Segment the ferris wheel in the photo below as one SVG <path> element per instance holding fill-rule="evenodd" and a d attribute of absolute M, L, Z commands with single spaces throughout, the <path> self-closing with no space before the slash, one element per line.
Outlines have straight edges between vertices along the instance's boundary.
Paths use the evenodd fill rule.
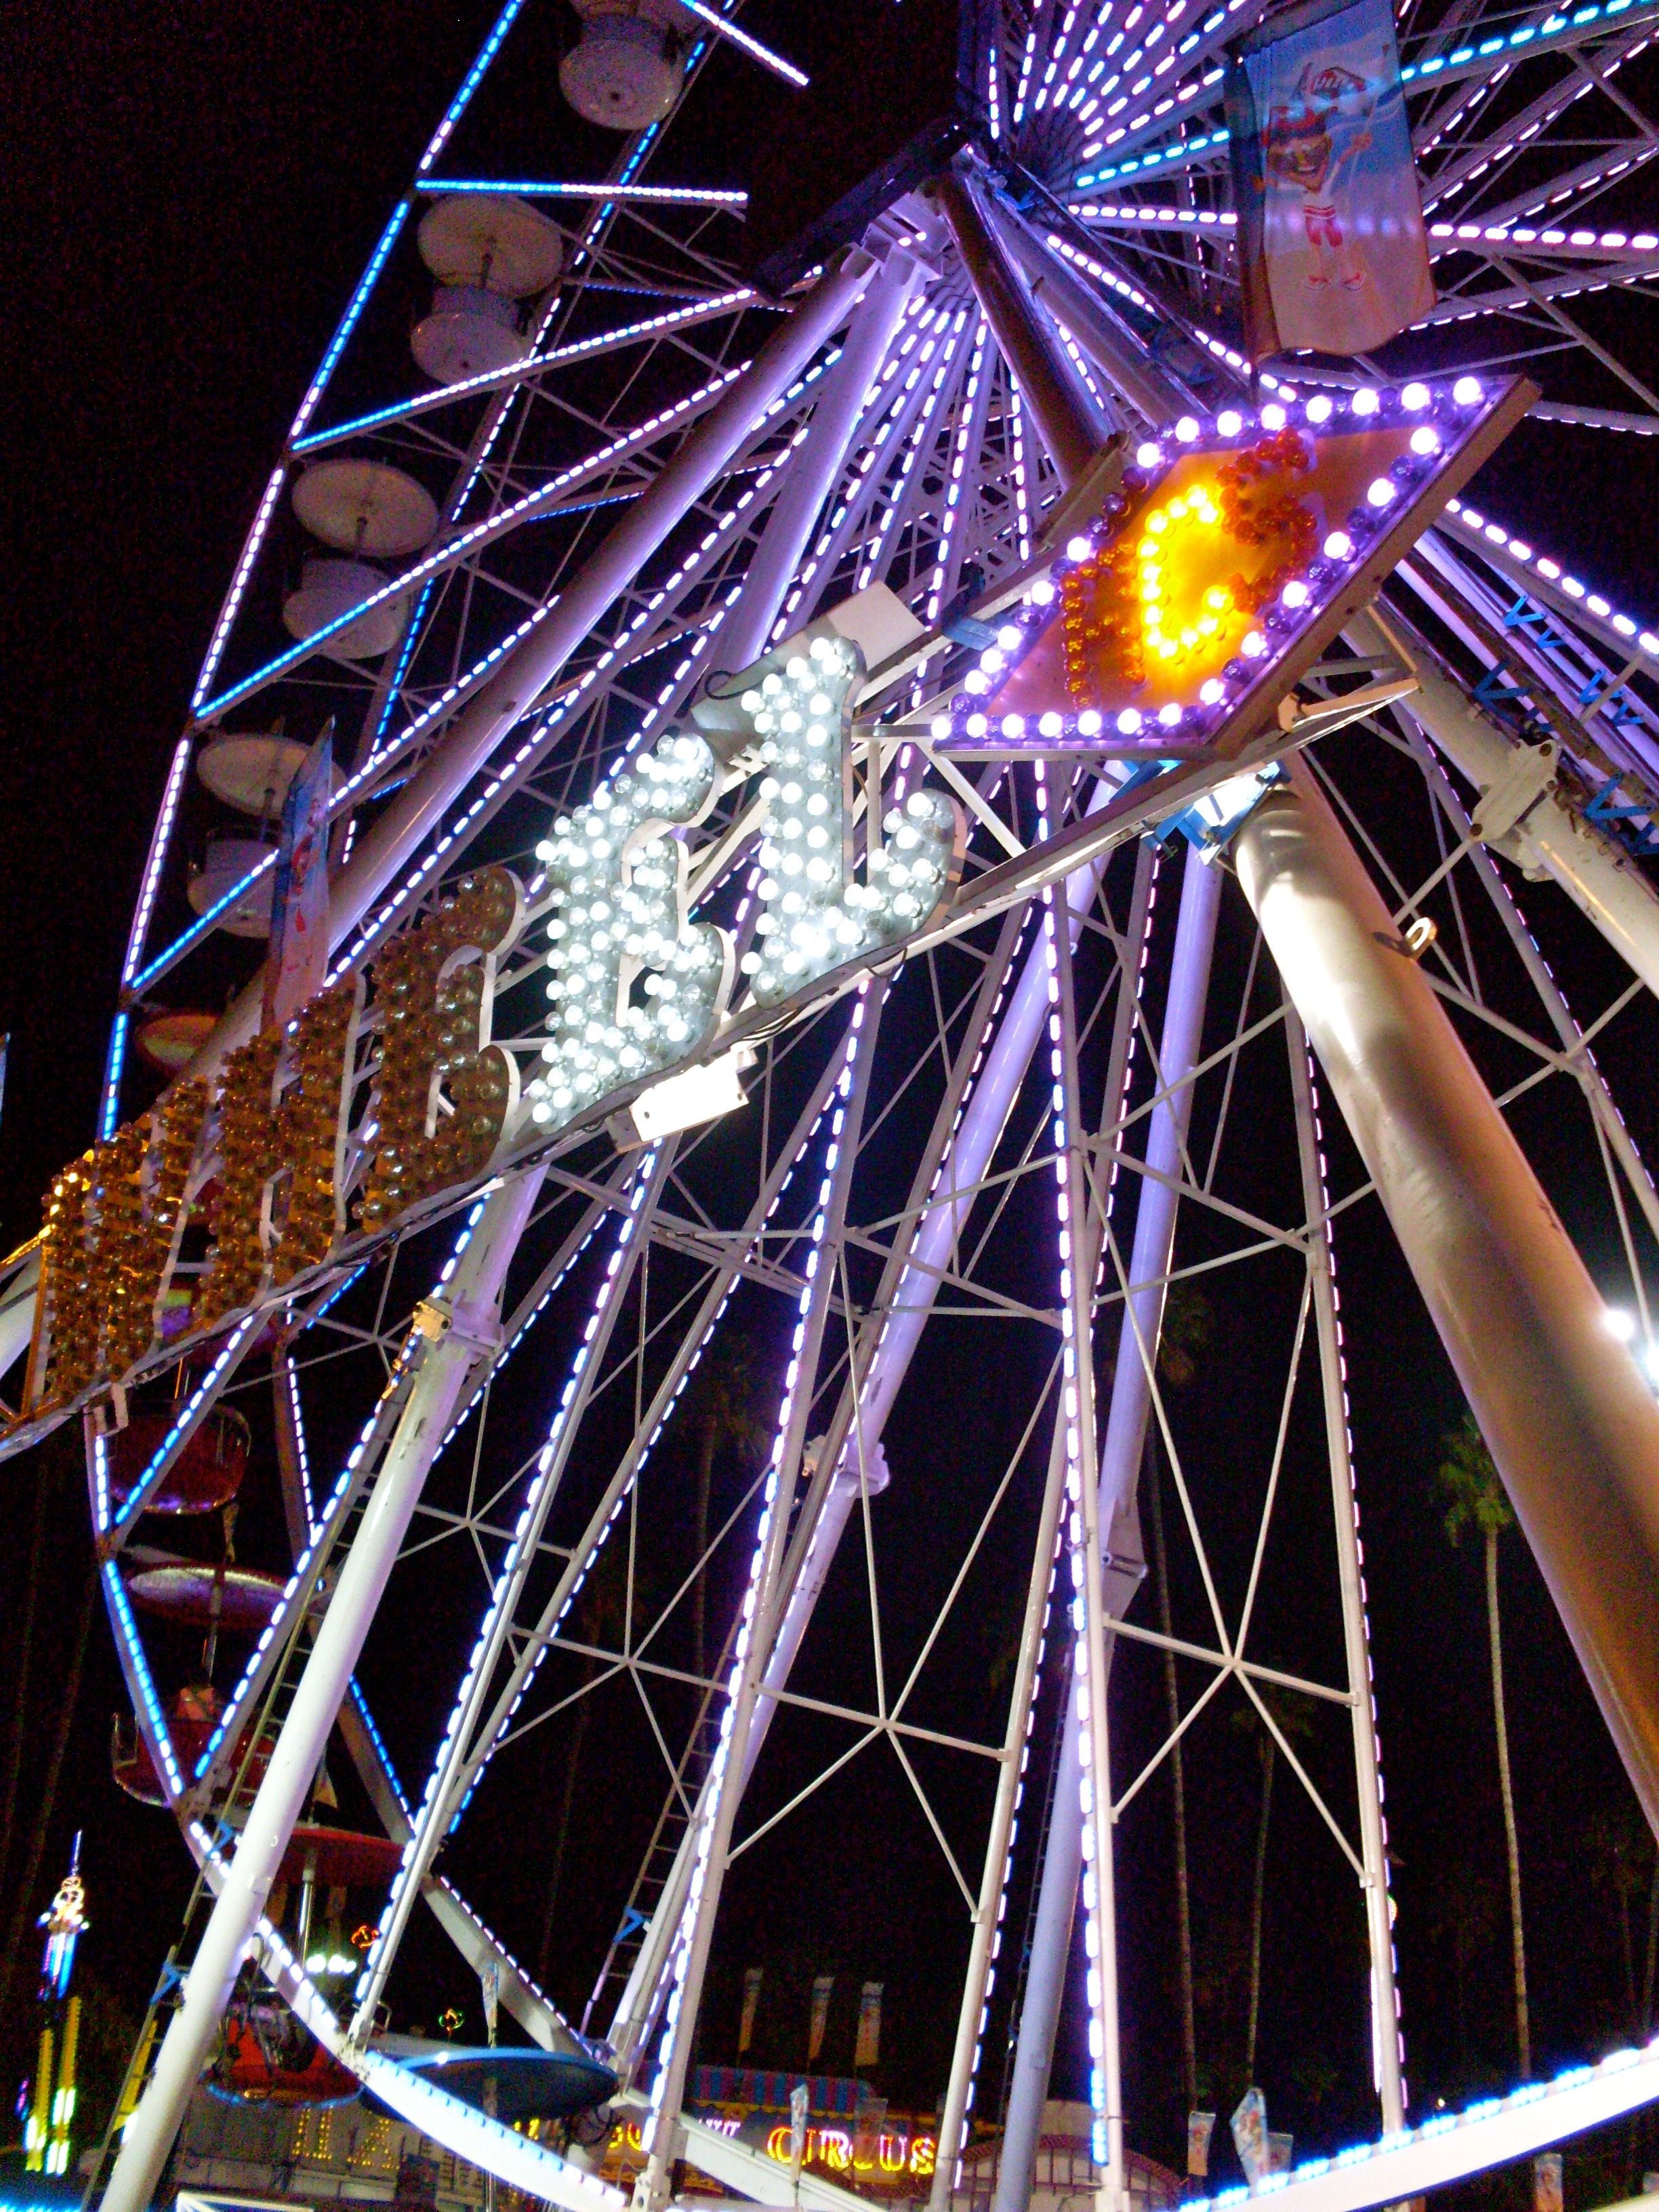
<path fill-rule="evenodd" d="M 1244 1 L 981 0 L 952 41 L 953 104 L 759 265 L 720 162 L 735 100 L 787 140 L 811 73 L 702 0 L 579 0 L 563 24 L 562 112 L 515 71 L 514 48 L 555 0 L 509 0 L 395 207 L 257 503 L 173 756 L 135 913 L 105 1086 L 100 1167 L 85 1178 L 94 1255 L 166 1245 L 168 1288 L 123 1342 L 120 1373 L 73 1363 L 72 1283 L 57 1265 L 58 1393 L 20 1440 L 69 1405 L 88 1408 L 88 1486 L 133 1727 L 118 1774 L 177 1815 L 210 1909 L 108 2200 L 146 2203 L 250 1948 L 325 2060 L 460 2155 L 570 2207 L 622 2203 L 580 2148 L 530 2137 L 384 2033 L 401 1962 L 432 1923 L 564 2072 L 568 2105 L 611 2099 L 641 2121 L 640 2201 L 667 2202 L 678 2160 L 762 2203 L 779 2167 L 685 2109 L 724 1897 L 788 1875 L 788 1843 L 856 1762 L 887 1761 L 947 1870 L 958 1994 L 932 2189 L 945 2212 L 976 2112 L 1004 2119 L 997 2212 L 1028 2194 L 1077 1917 L 1082 1924 L 1096 2163 L 1127 2205 L 1118 1839 L 1216 1699 L 1241 1700 L 1310 1793 L 1369 1962 L 1353 2020 L 1376 2143 L 1279 2185 L 1311 2212 L 1393 2202 L 1659 2095 L 1659 2059 L 1626 2055 L 1451 2123 L 1411 2124 L 1358 1504 L 1368 1441 L 1350 1432 L 1340 1244 L 1349 1210 L 1379 1199 L 1542 1565 L 1639 1797 L 1659 1819 L 1658 1440 L 1646 1286 L 1659 1195 L 1601 1074 L 1595 1038 L 1614 1020 L 1651 1033 L 1659 904 L 1643 866 L 1659 794 L 1659 635 L 1462 492 L 1468 476 L 1528 407 L 1565 439 L 1651 434 L 1659 409 L 1633 362 L 1633 291 L 1659 275 L 1659 239 L 1620 224 L 1656 143 L 1638 67 L 1659 0 L 1555 11 L 1416 7 L 1399 22 L 1437 303 L 1376 362 L 1279 359 L 1254 385 L 1241 346 L 1222 75 Z M 1042 707 L 1042 654 L 1063 671 L 1108 586 L 1124 513 L 1150 534 L 1217 527 L 1200 461 L 1236 488 L 1239 457 L 1389 437 L 1394 470 L 1240 614 L 1238 655 L 1186 705 L 1115 716 Z M 663 1805 L 639 1871 L 616 1869 L 615 1928 L 591 1989 L 544 1989 L 503 1869 L 533 1846 L 518 1808 L 537 1732 L 600 1678 L 635 1692 L 659 1766 L 625 1784 Z M 332 968 L 291 1066 L 259 1028 L 284 797 L 325 722 Z M 1159 1338 L 1171 1296 L 1224 1282 L 1250 1307 L 1248 1524 L 1223 1513 Z M 687 1502 L 697 1395 L 741 1390 L 755 1430 L 740 1482 Z M 1108 1674 L 1136 1650 L 1180 1658 L 1190 1691 L 1126 1759 Z M 1146 1601 L 1143 1515 L 1170 1513 L 1191 1617 Z M 1555 969 L 1598 932 L 1629 980 L 1605 1006 L 1570 1005 Z M 988 1607 L 1012 1613 L 1013 1661 L 993 1692 L 963 1656 Z M 1275 1571 L 1287 1517 L 1324 1561 L 1317 1603 Z M 379 1834 L 329 1813 L 349 1765 Z M 1620 1267 L 1593 1285 L 1559 1217 Z M 225 1222 L 253 1194 L 253 1241 L 238 1261 Z M 852 2193 L 809 2174 L 799 2200 L 830 2212 Z"/>

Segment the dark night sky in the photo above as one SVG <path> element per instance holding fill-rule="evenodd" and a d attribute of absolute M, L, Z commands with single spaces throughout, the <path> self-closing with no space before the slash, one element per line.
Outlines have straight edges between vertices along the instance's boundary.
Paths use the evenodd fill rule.
<path fill-rule="evenodd" d="M 46 9 L 29 1 L 9 19 L 7 348 L 5 688 L 9 803 L 0 816 L 0 1024 L 14 1033 L 0 1139 L 0 1239 L 31 1235 L 47 1176 L 88 1139 L 120 948 L 167 753 L 255 493 L 301 390 L 418 147 L 488 24 L 486 6 L 374 5 Z M 1466 1972 L 1453 1971 L 1455 1903 L 1502 1876 L 1475 1559 L 1444 1550 L 1427 1488 L 1438 1434 L 1458 1413 L 1456 1392 L 1413 1291 L 1375 1227 L 1358 1224 L 1345 1273 L 1394 1842 L 1409 2049 L 1419 2094 L 1456 2096 L 1507 2071 L 1501 1925 L 1478 1930 Z M 1539 2046 L 1547 2064 L 1595 2051 L 1618 2033 L 1619 1950 L 1607 1897 L 1592 1887 L 1586 1840 L 1593 1817 L 1630 1803 L 1540 1582 L 1515 1537 L 1505 1554 L 1513 1720 Z M 92 1923 L 83 1970 L 129 2015 L 140 2009 L 187 1887 L 184 1856 L 162 1818 L 123 1799 L 109 1778 L 106 1735 L 121 1688 L 100 1618 L 29 1915 L 43 1906 L 76 1827 L 85 1826 Z M 0 1879 L 0 1906 L 17 1906 L 18 1868 L 89 1555 L 76 1477 L 40 1455 L 2 1468 L 9 1563 L 0 1632 L 0 1729 L 13 1727 L 20 1667 L 19 1606 L 39 1484 L 52 1482 L 23 1756 L 18 1850 Z M 1494 499 L 1648 616 L 1656 597 L 1628 475 L 1653 449 L 1523 430 L 1494 469 Z M 1275 2115 L 1311 2144 L 1364 2128 L 1363 2100 L 1326 2084 L 1320 2065 L 1348 2062 L 1291 1990 L 1326 1956 L 1352 1966 L 1349 1918 L 1334 1929 L 1297 1875 L 1270 1928 L 1267 2024 Z M 1132 2138 L 1175 2158 L 1167 1942 L 1161 1927 L 1130 1939 L 1130 2005 L 1146 2025 L 1131 2057 Z M 1255 1804 L 1249 1778 L 1216 1795 L 1213 1865 L 1199 1872 L 1203 1942 L 1224 1996 L 1247 1897 L 1237 1872 Z M 885 1867 L 895 2024 L 934 2001 L 903 1859 Z M 808 1979 L 849 1899 L 833 1883 L 792 1902 L 767 1939 Z M 1250 1316 L 1220 1309 L 1214 1370 L 1235 1376 L 1254 1356 Z M 1310 1815 L 1285 1810 L 1274 1866 L 1299 1869 L 1322 1848 Z M 1224 1378 L 1197 1388 L 1183 1421 L 1224 1437 L 1235 1391 Z M 31 2027 L 19 2003 L 0 2027 L 0 2064 L 17 2072 Z M 754 18 L 787 43 L 809 0 L 779 0 Z M 1127 1853 L 1161 1883 L 1162 1809 Z M 848 1972 L 882 1971 L 849 1937 Z M 526 101 L 557 106 L 556 87 L 535 82 Z M 1146 1705 L 1151 1674 L 1123 1693 Z M 931 1905 L 933 1868 L 913 1877 Z M 1237 2094 L 1227 2059 L 1217 2093 Z M 1607 981 L 1592 952 L 1584 981 Z"/>

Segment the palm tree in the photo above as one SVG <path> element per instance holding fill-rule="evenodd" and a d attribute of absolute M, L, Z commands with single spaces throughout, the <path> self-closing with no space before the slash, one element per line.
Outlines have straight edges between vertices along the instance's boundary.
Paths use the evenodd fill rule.
<path fill-rule="evenodd" d="M 1484 1545 L 1485 1583 L 1498 1771 L 1508 1860 L 1517 2045 L 1522 2081 L 1531 2079 L 1531 2057 L 1519 1857 L 1504 1694 L 1497 1540 L 1515 1517 L 1493 1462 L 1473 1415 L 1466 1413 L 1459 1426 L 1443 1438 L 1446 1455 L 1437 1470 L 1437 1481 L 1448 1501 L 1443 1524 L 1449 1542 L 1455 1547 L 1466 1526 L 1478 1529 Z"/>
<path fill-rule="evenodd" d="M 1627 2018 L 1627 2031 L 1632 2042 L 1644 2040 L 1647 1990 L 1638 1994 L 1633 1906 L 1645 1892 L 1650 1902 L 1654 1867 L 1653 1840 L 1634 1803 L 1627 1800 L 1614 1808 L 1600 1808 L 1590 1818 L 1587 1836 L 1589 1869 L 1593 1887 L 1611 1897 L 1615 1907 Z"/>
<path fill-rule="evenodd" d="M 1253 1880 L 1249 1945 L 1249 1972 L 1244 2080 L 1247 2087 L 1255 2082 L 1259 2021 L 1267 1850 L 1279 1743 L 1272 1729 L 1264 1724 L 1253 1701 L 1236 1716 L 1236 1723 L 1255 1738 L 1261 1783 Z M 1262 1689 L 1262 1701 L 1279 1732 L 1287 1741 L 1307 1741 L 1313 1734 L 1312 1718 L 1301 1695 L 1273 1686 Z"/>
<path fill-rule="evenodd" d="M 1184 2082 L 1188 2112 L 1198 2105 L 1194 1986 L 1182 1744 L 1177 1736 L 1170 1753 L 1177 1913 L 1178 1968 Z M 1212 1332 L 1212 1312 L 1202 1291 L 1195 1284 L 1179 1280 L 1170 1285 L 1160 1332 L 1158 1360 L 1161 1379 L 1176 1389 L 1188 1386 L 1198 1372 L 1198 1355 L 1208 1346 Z M 1144 1483 L 1150 1504 L 1160 1630 L 1166 1639 L 1173 1638 L 1172 1613 L 1161 1493 L 1161 1467 L 1156 1422 L 1149 1420 L 1144 1448 Z M 1180 1726 L 1181 1714 L 1175 1655 L 1166 1641 L 1163 1666 L 1168 1723 L 1172 1737 Z"/>

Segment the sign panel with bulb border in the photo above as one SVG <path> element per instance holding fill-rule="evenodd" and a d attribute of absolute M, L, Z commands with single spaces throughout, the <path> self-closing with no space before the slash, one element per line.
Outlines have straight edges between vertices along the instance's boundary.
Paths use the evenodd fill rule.
<path fill-rule="evenodd" d="M 50 1192 L 24 1409 L 0 1431 L 3 1458 L 71 1413 L 175 1364 L 193 1342 L 222 1365 L 247 1316 L 323 1288 L 382 1240 L 450 1209 L 489 1178 L 629 1115 L 634 1143 L 738 1107 L 750 1048 L 918 949 L 971 929 L 1120 840 L 1174 823 L 1217 843 L 1284 747 L 1376 702 L 1356 693 L 1301 713 L 1292 689 L 1537 395 L 1525 380 L 1462 379 L 1292 397 L 1172 424 L 1143 444 L 1090 532 L 1002 591 L 998 640 L 930 720 L 854 723 L 907 681 L 936 640 L 902 645 L 869 675 L 836 609 L 699 704 L 696 722 L 623 757 L 584 805 L 555 819 L 529 891 L 497 866 L 463 877 L 432 913 L 310 1000 L 289 1025 L 229 1054 L 217 1081 L 179 1082 L 146 1115 L 65 1169 Z M 937 770 L 967 792 L 951 756 L 973 760 L 1061 755 L 1141 766 L 1105 805 L 963 882 L 967 817 L 927 777 Z M 547 994 L 538 1045 L 491 1042 L 497 993 L 539 986 Z M 192 1308 L 180 1333 L 172 1286 L 182 1267 Z M 725 800 L 724 827 L 690 844 Z M 132 1514 L 112 1500 L 113 1538 Z"/>
<path fill-rule="evenodd" d="M 1157 762 L 1224 754 L 1267 719 L 1537 395 L 1524 380 L 1466 377 L 1279 397 L 1260 408 L 1183 418 L 1143 442 L 1097 518 L 1003 616 L 996 639 L 931 723 L 940 753 L 970 759 L 1084 754 Z"/>

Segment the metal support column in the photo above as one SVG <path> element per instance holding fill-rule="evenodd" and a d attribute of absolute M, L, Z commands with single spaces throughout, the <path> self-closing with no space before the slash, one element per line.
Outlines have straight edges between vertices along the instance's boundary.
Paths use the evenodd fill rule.
<path fill-rule="evenodd" d="M 485 1203 L 445 1300 L 427 1304 L 414 1338 L 420 1369 L 276 1744 L 157 2059 L 149 2087 L 127 2124 L 104 2202 L 111 2212 L 147 2212 L 320 1759 L 453 1406 L 482 1341 L 494 1338 L 503 1279 L 545 1172 L 537 1166 L 501 1187 Z"/>
<path fill-rule="evenodd" d="M 746 1769 L 747 1744 L 775 1621 L 776 1596 L 836 1270 L 826 1261 L 840 1245 L 873 1066 L 882 1000 L 880 987 L 872 986 L 856 1001 L 845 1076 L 845 1105 L 835 1114 L 824 1182 L 790 1366 L 738 1648 L 735 1676 L 707 1794 L 695 1826 L 698 1843 L 674 1966 L 661 2063 L 652 2094 L 647 2165 L 635 2186 L 635 2203 L 654 2212 L 668 2201 L 680 2108 L 726 1863 Z"/>
<path fill-rule="evenodd" d="M 975 1913 L 951 2063 L 939 2130 L 935 2168 L 929 2196 L 929 2212 L 950 2212 L 981 2035 L 1014 1819 L 1018 1804 L 1030 1711 L 1041 1653 L 1066 1466 L 1065 1423 L 1056 1420 L 1036 1542 L 990 1827 Z"/>
<path fill-rule="evenodd" d="M 468 1753 L 502 1658 L 509 1650 L 518 1606 L 534 1566 L 545 1524 L 559 1491 L 629 1288 L 648 1242 L 655 1211 L 672 1166 L 678 1139 L 669 1136 L 644 1157 L 597 1304 L 574 1361 L 547 1444 L 539 1457 L 453 1706 L 404 1855 L 359 1983 L 351 2032 L 353 2041 L 364 2042 L 422 1887 L 468 1793 Z"/>
<path fill-rule="evenodd" d="M 1326 802 L 1298 768 L 1291 786 L 1270 792 L 1235 841 L 1237 869 L 1482 1431 L 1650 1824 L 1659 1832 L 1659 1408 L 1633 1359 L 1608 1328 L 1607 1308 L 1424 975 L 1401 951 L 1387 908 Z"/>
<path fill-rule="evenodd" d="M 883 1333 L 860 1387 L 857 1421 L 867 1455 L 879 1441 L 1026 1073 L 1042 1028 L 1048 1004 L 1047 956 L 1039 942 L 1032 945 L 963 1108 L 939 1178 L 945 1193 L 919 1216 L 883 1322 Z M 828 1575 L 859 1489 L 844 1466 L 844 1445 L 854 1427 L 850 1401 L 838 1410 L 826 1437 L 827 1462 L 818 1474 L 828 1492 L 810 1522 L 804 1514 L 791 1551 L 799 1559 L 787 1579 L 783 1615 L 773 1642 L 749 1742 L 751 1769 Z M 646 2034 L 672 1932 L 678 1925 L 689 1882 L 695 1827 L 684 1838 L 608 2034 L 619 2057 Z M 1067 878 L 1066 896 L 1073 945 L 1100 887 L 1109 855 L 1101 855 Z M 1146 896 L 1144 872 L 1132 908 L 1127 959 L 1138 960 Z M 1108 803 L 1115 787 L 1102 780 L 1090 810 Z M 941 1109 L 955 1117 L 961 1091 Z"/>
<path fill-rule="evenodd" d="M 1010 363 L 1043 442 L 1068 489 L 1077 483 L 1097 458 L 1109 435 L 1091 400 L 1035 313 L 1023 281 L 988 229 L 977 199 L 963 176 L 951 170 L 937 185 L 939 204 L 963 258 L 974 289 L 1006 360 Z"/>
<path fill-rule="evenodd" d="M 1167 1095 L 1152 1114 L 1142 1182 L 1100 1474 L 1100 1519 L 1109 1553 L 1107 1596 L 1115 1618 L 1122 1616 L 1144 1574 L 1135 1499 L 1177 1210 L 1176 1191 L 1191 1106 L 1191 1073 L 1199 1055 L 1220 886 L 1218 872 L 1189 852 L 1184 867 L 1175 950 L 1159 1053 L 1159 1076 Z M 1007 2110 L 994 2212 L 1022 2212 L 1029 2197 L 1070 1954 L 1073 1917 L 1082 1867 L 1079 1742 L 1075 1713 L 1066 1719 Z"/>
<path fill-rule="evenodd" d="M 1088 285 L 1018 219 L 994 204 L 988 214 L 993 229 L 1025 277 L 1038 304 L 1061 323 L 1102 375 L 1151 424 L 1189 412 L 1194 404 L 1187 388 L 1159 364 Z"/>
<path fill-rule="evenodd" d="M 1370 1979 L 1375 2074 L 1385 2136 L 1406 2126 L 1401 2039 L 1375 1698 L 1365 1609 L 1357 1498 L 1351 1455 L 1346 1377 L 1338 1317 L 1326 1190 L 1306 1035 L 1293 1008 L 1285 1006 L 1286 1040 L 1308 1237 L 1310 1287 L 1317 1337 L 1343 1624 L 1347 1688 L 1350 1692 Z"/>
<path fill-rule="evenodd" d="M 1070 935 L 1051 912 L 1048 927 L 1054 985 L 1051 1024 L 1063 1121 L 1059 1173 L 1064 1194 L 1058 1237 L 1063 1330 L 1062 1395 L 1057 1419 L 1064 1428 L 1073 1591 L 1083 1609 L 1073 1680 L 1067 1686 L 1068 1712 L 1076 1717 L 1080 1774 L 1079 1799 L 1085 1885 L 1095 1938 L 1088 1974 L 1091 2103 L 1096 2117 L 1093 2154 L 1105 2177 L 1097 2201 L 1103 2212 L 1127 2212 L 1115 1949 L 1115 1846 L 1107 1693 L 1107 1614 L 1101 1540 L 1093 1334 L 1094 1282 L 1084 1232 L 1091 1188 L 1078 1062 L 1079 1029 Z"/>

